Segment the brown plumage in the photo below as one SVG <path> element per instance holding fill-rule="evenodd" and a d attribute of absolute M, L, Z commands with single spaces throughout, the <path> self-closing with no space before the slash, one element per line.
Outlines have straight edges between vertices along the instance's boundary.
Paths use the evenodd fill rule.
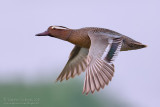
<path fill-rule="evenodd" d="M 84 82 L 83 93 L 89 94 L 87 93 L 91 92 L 94 93 L 95 90 L 99 91 L 100 89 L 105 87 L 106 84 L 107 86 L 109 82 L 112 78 L 114 73 L 114 67 L 113 62 L 119 51 L 123 51 L 134 50 L 146 47 L 146 45 L 144 45 L 128 37 L 114 31 L 103 28 L 92 27 L 88 27 L 79 29 L 70 29 L 66 27 L 60 26 L 50 26 L 47 31 L 44 32 L 36 35 L 37 36 L 49 36 L 61 39 L 72 43 L 76 45 L 75 46 L 71 52 L 69 59 L 66 65 L 63 70 L 60 74 L 57 79 L 57 81 L 63 81 L 64 79 L 68 80 L 70 77 L 74 79 L 75 75 L 80 75 L 82 71 L 83 72 L 86 71 L 86 76 Z"/>

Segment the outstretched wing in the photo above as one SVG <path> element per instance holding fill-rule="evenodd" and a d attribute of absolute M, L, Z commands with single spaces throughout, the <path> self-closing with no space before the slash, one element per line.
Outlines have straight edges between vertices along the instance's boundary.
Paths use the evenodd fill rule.
<path fill-rule="evenodd" d="M 88 34 L 91 40 L 91 46 L 89 50 L 88 57 L 87 59 L 89 63 L 86 69 L 86 76 L 84 82 L 83 93 L 89 94 L 88 93 L 91 91 L 93 94 L 95 90 L 99 91 L 101 89 L 99 88 L 104 88 L 105 85 L 108 85 L 109 81 L 111 81 L 111 80 L 113 76 L 114 70 L 114 66 L 112 63 L 113 60 L 120 50 L 122 44 L 122 40 L 120 36 L 115 35 L 111 36 L 104 33 L 97 33 L 89 32 L 89 34 Z"/>
<path fill-rule="evenodd" d="M 87 59 L 88 51 L 90 51 L 86 48 L 82 48 L 78 46 L 75 46 L 71 52 L 70 55 L 69 59 L 66 65 L 63 70 L 60 74 L 56 80 L 57 81 L 63 81 L 64 79 L 68 80 L 71 76 L 72 78 L 75 77 L 75 75 L 80 75 L 81 73 L 81 72 L 85 71 L 85 70 L 87 66 Z"/>

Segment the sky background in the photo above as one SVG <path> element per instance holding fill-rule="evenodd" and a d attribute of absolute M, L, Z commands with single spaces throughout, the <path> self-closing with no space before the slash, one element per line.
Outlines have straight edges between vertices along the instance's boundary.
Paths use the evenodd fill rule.
<path fill-rule="evenodd" d="M 120 52 L 114 63 L 115 65 L 115 74 L 111 83 L 105 89 L 100 91 L 101 94 L 106 92 L 108 90 L 112 90 L 113 93 L 121 98 L 131 102 L 141 107 L 156 107 L 160 106 L 160 72 L 159 68 L 160 64 L 160 56 L 159 58 L 160 50 L 159 48 L 160 44 L 160 1 L 158 0 L 84 0 L 40 0 L 0 0 L 0 14 L 1 12 L 0 21 L 0 83 L 22 82 L 27 84 L 34 83 L 38 81 L 45 82 L 53 82 L 59 74 L 67 62 L 70 52 L 74 46 L 73 44 L 54 38 L 48 37 L 36 37 L 35 34 L 45 31 L 50 25 L 62 25 L 71 28 L 94 27 L 99 27 L 111 29 L 130 37 L 148 46 L 147 48 L 133 51 L 124 52 Z M 84 72 L 81 76 L 82 80 L 84 79 Z"/>

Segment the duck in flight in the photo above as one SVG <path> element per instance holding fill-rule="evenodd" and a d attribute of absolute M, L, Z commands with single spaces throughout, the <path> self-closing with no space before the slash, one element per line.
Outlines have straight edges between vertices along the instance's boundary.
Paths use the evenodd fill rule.
<path fill-rule="evenodd" d="M 69 59 L 63 70 L 60 74 L 56 80 L 61 82 L 65 79 L 68 80 L 69 78 L 73 78 L 77 75 L 81 75 L 81 72 L 86 72 L 85 81 L 84 79 L 83 93 L 87 94 L 90 92 L 94 94 L 95 90 L 99 91 L 101 87 L 103 89 L 111 80 L 114 74 L 114 68 L 113 61 L 120 51 L 124 51 L 140 49 L 145 47 L 147 46 L 130 38 L 117 32 L 108 29 L 95 27 L 88 27 L 77 29 L 72 29 L 62 26 L 50 26 L 45 32 L 37 34 L 36 36 L 48 36 L 61 39 L 69 42 L 75 45 L 73 49 L 70 54 Z"/>

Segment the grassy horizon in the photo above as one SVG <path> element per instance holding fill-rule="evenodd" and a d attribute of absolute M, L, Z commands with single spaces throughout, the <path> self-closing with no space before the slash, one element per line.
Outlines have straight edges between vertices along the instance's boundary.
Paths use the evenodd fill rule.
<path fill-rule="evenodd" d="M 60 85 L 59 83 L 47 84 L 27 85 L 21 84 L 0 84 L 0 107 L 30 107 L 28 106 L 35 107 L 128 107 L 127 105 L 123 103 L 108 96 L 105 98 L 101 98 L 101 96 L 100 95 L 95 93 L 96 94 L 90 95 L 92 94 L 86 95 L 88 96 L 82 94 L 82 89 L 81 85 L 84 84 L 77 80 L 73 81 L 72 80 L 68 82 L 62 82 Z"/>

